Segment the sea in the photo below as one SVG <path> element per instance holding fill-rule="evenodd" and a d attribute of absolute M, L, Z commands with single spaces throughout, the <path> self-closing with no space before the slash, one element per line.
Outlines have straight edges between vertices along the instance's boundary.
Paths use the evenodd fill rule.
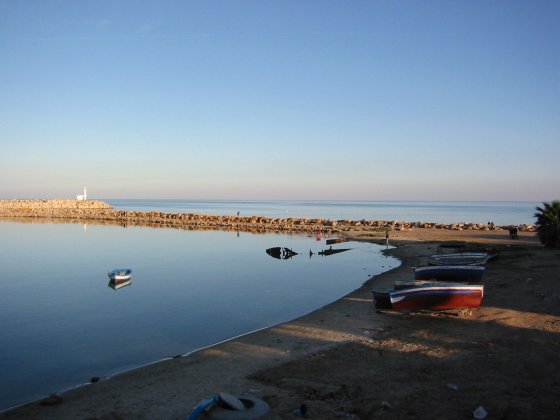
<path fill-rule="evenodd" d="M 0 219 L 0 365 L 0 411 L 84 384 L 96 377 L 102 380 L 115 374 L 171 357 L 184 354 L 260 329 L 294 319 L 330 303 L 358 288 L 369 278 L 399 265 L 399 261 L 382 253 L 383 246 L 362 242 L 348 242 L 332 246 L 346 251 L 322 257 L 319 252 L 327 248 L 325 235 L 319 239 L 313 235 L 211 231 L 188 231 L 180 229 L 73 223 L 55 223 L 36 221 L 20 222 Z M 131 282 L 116 284 L 109 280 L 108 272 L 118 268 L 132 268 Z M 268 250 L 277 247 L 288 248 L 298 254 L 284 260 Z"/>
<path fill-rule="evenodd" d="M 119 210 L 194 213 L 212 215 L 235 215 L 239 212 L 240 216 L 263 216 L 275 218 L 295 217 L 300 218 L 321 218 L 335 220 L 373 220 L 448 223 L 468 222 L 485 224 L 491 222 L 499 226 L 530 224 L 535 222 L 535 208 L 543 203 L 526 201 L 325 201 L 303 200 L 275 200 L 267 201 L 245 200 L 171 200 L 108 199 L 102 200 Z"/>

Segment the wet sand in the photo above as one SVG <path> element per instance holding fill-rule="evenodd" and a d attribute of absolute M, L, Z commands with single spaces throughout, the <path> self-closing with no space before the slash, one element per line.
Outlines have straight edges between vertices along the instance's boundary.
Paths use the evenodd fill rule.
<path fill-rule="evenodd" d="M 303 404 L 307 407 L 307 418 L 324 419 L 328 418 L 441 419 L 472 418 L 472 411 L 482 405 L 491 419 L 555 418 L 560 407 L 560 297 L 560 250 L 543 249 L 533 233 L 521 233 L 518 240 L 509 240 L 507 232 L 415 229 L 410 231 L 392 232 L 389 241 L 395 248 L 386 251 L 402 260 L 402 266 L 366 281 L 361 288 L 335 302 L 296 320 L 256 332 L 180 357 L 167 360 L 61 394 L 62 402 L 48 407 L 35 402 L 3 414 L 2 418 L 71 419 L 184 419 L 196 403 L 223 390 L 235 395 L 251 395 L 266 400 L 271 408 L 271 418 L 297 418 L 293 412 Z M 396 280 L 412 278 L 411 267 L 426 262 L 426 257 L 436 252 L 441 241 L 459 241 L 498 249 L 501 257 L 488 265 L 484 278 L 485 294 L 482 307 L 466 315 L 456 311 L 404 315 L 390 312 L 380 313 L 372 305 L 371 288 L 387 288 Z M 354 239 L 385 242 L 384 233 L 351 232 Z"/>

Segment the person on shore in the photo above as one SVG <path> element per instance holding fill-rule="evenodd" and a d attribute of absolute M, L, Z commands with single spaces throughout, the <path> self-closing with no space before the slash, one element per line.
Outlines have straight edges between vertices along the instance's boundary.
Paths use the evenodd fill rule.
<path fill-rule="evenodd" d="M 510 239 L 518 239 L 518 227 L 516 226 L 510 226 L 509 231 L 509 233 Z"/>

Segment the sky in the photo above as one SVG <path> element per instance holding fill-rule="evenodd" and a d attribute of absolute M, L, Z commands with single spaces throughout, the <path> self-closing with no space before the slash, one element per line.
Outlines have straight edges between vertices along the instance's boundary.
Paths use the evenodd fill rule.
<path fill-rule="evenodd" d="M 252 1 L 0 0 L 0 198 L 74 198 L 86 185 L 89 198 L 363 200 L 506 200 L 549 201 L 560 197 L 560 1 L 477 0 L 459 1 L 256 0 Z"/>

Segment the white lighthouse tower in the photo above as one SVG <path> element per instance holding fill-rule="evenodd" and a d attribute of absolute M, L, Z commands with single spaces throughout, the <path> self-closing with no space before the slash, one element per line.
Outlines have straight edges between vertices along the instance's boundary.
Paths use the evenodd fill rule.
<path fill-rule="evenodd" d="M 86 187 L 84 187 L 83 195 L 78 195 L 77 194 L 76 199 L 80 201 L 84 201 L 87 200 L 87 194 Z"/>

